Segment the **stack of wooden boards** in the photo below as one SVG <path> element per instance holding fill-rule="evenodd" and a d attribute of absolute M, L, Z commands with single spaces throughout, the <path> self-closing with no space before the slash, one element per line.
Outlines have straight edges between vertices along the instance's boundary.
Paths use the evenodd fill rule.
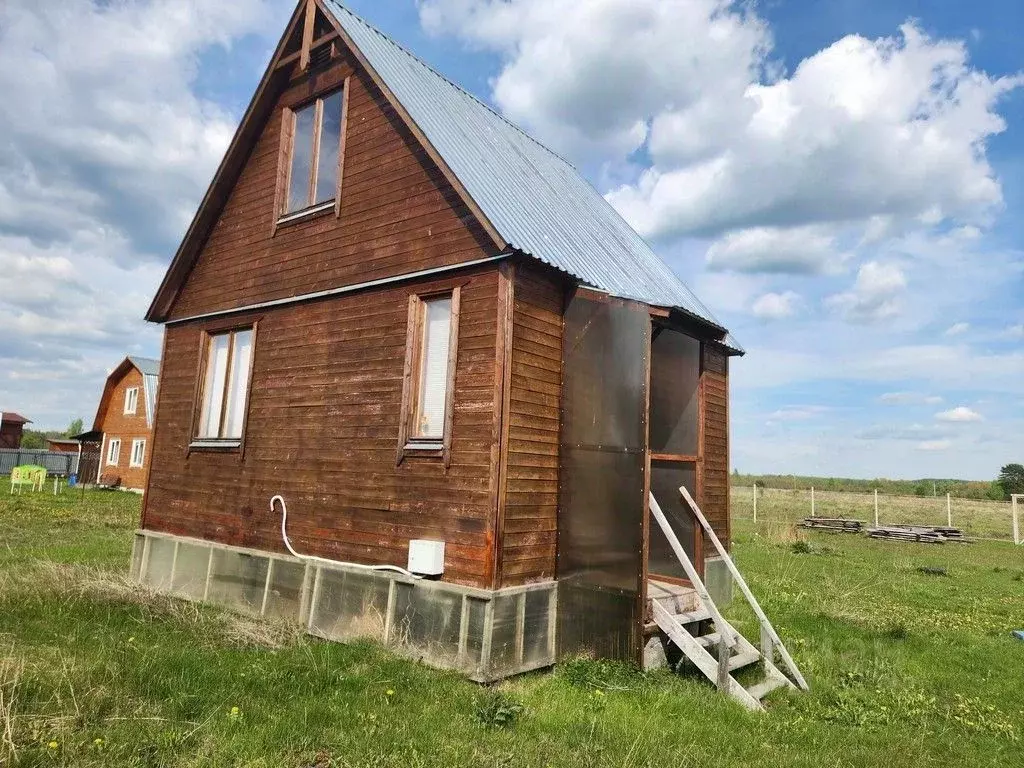
<path fill-rule="evenodd" d="M 868 529 L 867 534 L 873 538 L 893 539 L 929 543 L 943 544 L 949 541 L 963 542 L 967 541 L 961 529 L 946 527 L 900 526 L 885 526 L 876 528 Z"/>
<path fill-rule="evenodd" d="M 865 522 L 860 520 L 841 518 L 807 517 L 801 522 L 801 527 L 835 532 L 854 533 L 866 532 L 868 536 L 874 538 L 943 544 L 949 541 L 964 542 L 968 541 L 959 528 L 904 525 L 884 526 L 865 529 Z"/>
<path fill-rule="evenodd" d="M 804 518 L 801 527 L 827 530 L 836 532 L 853 533 L 861 533 L 865 524 L 864 521 L 852 519 L 815 517 Z"/>

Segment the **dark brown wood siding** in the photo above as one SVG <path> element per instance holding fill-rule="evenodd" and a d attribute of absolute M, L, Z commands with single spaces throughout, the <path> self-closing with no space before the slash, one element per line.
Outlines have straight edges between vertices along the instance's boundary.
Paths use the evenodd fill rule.
<path fill-rule="evenodd" d="M 558 501 L 558 486 L 563 294 L 562 280 L 552 271 L 520 264 L 515 267 L 510 391 L 508 401 L 508 448 L 506 460 L 505 501 L 501 542 L 502 585 L 506 586 L 553 578 L 555 574 Z"/>
<path fill-rule="evenodd" d="M 728 363 L 728 359 L 720 350 L 705 344 L 703 370 L 701 378 L 703 455 L 700 502 L 702 510 L 725 547 L 730 548 L 729 464 Z M 705 556 L 713 556 L 715 552 L 711 542 L 705 541 Z"/>
<path fill-rule="evenodd" d="M 405 565 L 410 538 L 432 538 L 446 541 L 445 580 L 490 587 L 495 499 L 491 484 L 496 468 L 492 462 L 498 281 L 496 267 L 489 266 L 454 275 L 282 307 L 235 320 L 240 323 L 258 319 L 247 425 L 242 452 L 187 451 L 197 395 L 197 367 L 204 328 L 218 327 L 199 321 L 168 327 L 152 468 L 143 524 L 149 529 L 281 552 L 280 518 L 268 510 L 271 496 L 281 493 L 289 505 L 289 535 L 299 552 L 359 563 Z M 409 457 L 396 466 L 409 294 L 449 290 L 461 285 L 461 316 L 456 371 L 451 466 L 446 470 L 442 459 Z"/>
<path fill-rule="evenodd" d="M 281 95 L 252 151 L 172 310 L 171 319 L 314 292 L 429 268 L 474 260 L 497 253 L 494 244 L 378 88 L 347 52 L 335 66 L 314 76 L 296 79 Z M 275 194 L 278 179 L 283 107 L 293 107 L 342 84 L 350 76 L 340 216 L 332 210 L 298 222 L 282 224 L 274 232 Z"/>

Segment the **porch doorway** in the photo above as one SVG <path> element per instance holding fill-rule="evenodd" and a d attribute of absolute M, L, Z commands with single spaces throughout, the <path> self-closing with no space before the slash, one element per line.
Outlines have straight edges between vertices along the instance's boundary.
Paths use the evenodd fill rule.
<path fill-rule="evenodd" d="M 703 578 L 702 538 L 692 513 L 680 497 L 678 489 L 684 485 L 694 498 L 699 499 L 699 466 L 701 459 L 700 379 L 701 375 L 701 341 L 654 321 L 651 337 L 648 456 L 650 490 L 660 505 L 691 561 Z M 647 571 L 649 580 L 672 584 L 689 585 L 689 580 L 659 526 L 648 524 Z"/>

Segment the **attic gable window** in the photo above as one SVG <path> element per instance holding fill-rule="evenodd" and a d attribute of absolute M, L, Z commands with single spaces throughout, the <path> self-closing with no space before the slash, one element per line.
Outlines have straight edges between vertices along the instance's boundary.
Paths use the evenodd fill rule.
<path fill-rule="evenodd" d="M 208 335 L 198 420 L 193 445 L 204 444 L 238 446 L 242 437 L 247 413 L 250 375 L 253 353 L 254 329 L 250 327 Z"/>
<path fill-rule="evenodd" d="M 283 162 L 287 170 L 285 188 L 280 215 L 284 217 L 331 207 L 339 195 L 339 167 L 341 148 L 344 102 L 342 89 L 321 97 L 301 108 L 284 110 L 284 130 L 291 140 L 282 142 L 287 148 Z"/>
<path fill-rule="evenodd" d="M 138 387 L 131 387 L 126 390 L 125 394 L 124 415 L 133 415 L 137 413 L 138 393 Z"/>

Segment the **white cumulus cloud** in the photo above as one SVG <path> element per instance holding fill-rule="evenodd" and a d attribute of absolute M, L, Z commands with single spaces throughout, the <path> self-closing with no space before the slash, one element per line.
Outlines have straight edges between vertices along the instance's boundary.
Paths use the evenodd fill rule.
<path fill-rule="evenodd" d="M 841 242 L 867 243 L 915 227 L 930 228 L 952 220 L 964 231 L 986 225 L 1003 205 L 1001 186 L 986 156 L 986 141 L 1007 127 L 996 109 L 1001 97 L 1024 82 L 1020 76 L 992 77 L 971 65 L 963 41 L 931 38 L 912 22 L 877 40 L 850 34 L 799 62 L 792 72 L 785 72 L 774 57 L 771 29 L 750 4 L 723 0 L 419 0 L 421 22 L 430 33 L 456 35 L 473 46 L 496 52 L 503 61 L 491 95 L 501 110 L 555 148 L 583 161 L 629 164 L 632 153 L 643 146 L 651 162 L 609 192 L 608 198 L 642 234 L 659 240 L 691 235 L 724 236 L 707 252 L 710 266 L 721 269 L 810 272 L 843 263 L 849 253 Z"/>
<path fill-rule="evenodd" d="M 982 421 L 983 418 L 981 414 L 966 406 L 959 406 L 952 409 L 945 411 L 936 414 L 935 418 L 940 421 L 961 423 Z"/>
<path fill-rule="evenodd" d="M 791 290 L 783 293 L 769 292 L 759 297 L 753 304 L 751 310 L 755 317 L 765 320 L 778 320 L 792 316 L 795 312 L 800 299 L 799 295 Z"/>
<path fill-rule="evenodd" d="M 216 46 L 228 46 L 270 23 L 269 0 L 234 0 L 226 4 L 186 0 L 62 0 L 58 2 L 11 1 L 0 4 L 0 256 L 0 384 L 4 405 L 29 415 L 39 428 L 63 428 L 74 415 L 91 420 L 105 373 L 127 354 L 158 354 L 160 330 L 143 322 L 143 315 L 170 258 L 233 133 L 238 116 L 217 101 L 199 94 L 200 55 Z M 228 74 L 217 72 L 217 83 L 226 86 Z"/>
<path fill-rule="evenodd" d="M 780 228 L 776 227 L 756 227 L 730 232 L 711 245 L 706 256 L 708 267 L 714 270 L 730 270 L 740 272 L 809 274 L 822 272 L 845 259 L 834 235 L 819 227 Z"/>
<path fill-rule="evenodd" d="M 899 313 L 899 297 L 908 284 L 902 269 L 895 265 L 871 261 L 861 266 L 854 285 L 851 290 L 830 296 L 825 300 L 826 306 L 838 311 L 851 320 L 861 322 L 873 322 L 889 318 Z"/>

